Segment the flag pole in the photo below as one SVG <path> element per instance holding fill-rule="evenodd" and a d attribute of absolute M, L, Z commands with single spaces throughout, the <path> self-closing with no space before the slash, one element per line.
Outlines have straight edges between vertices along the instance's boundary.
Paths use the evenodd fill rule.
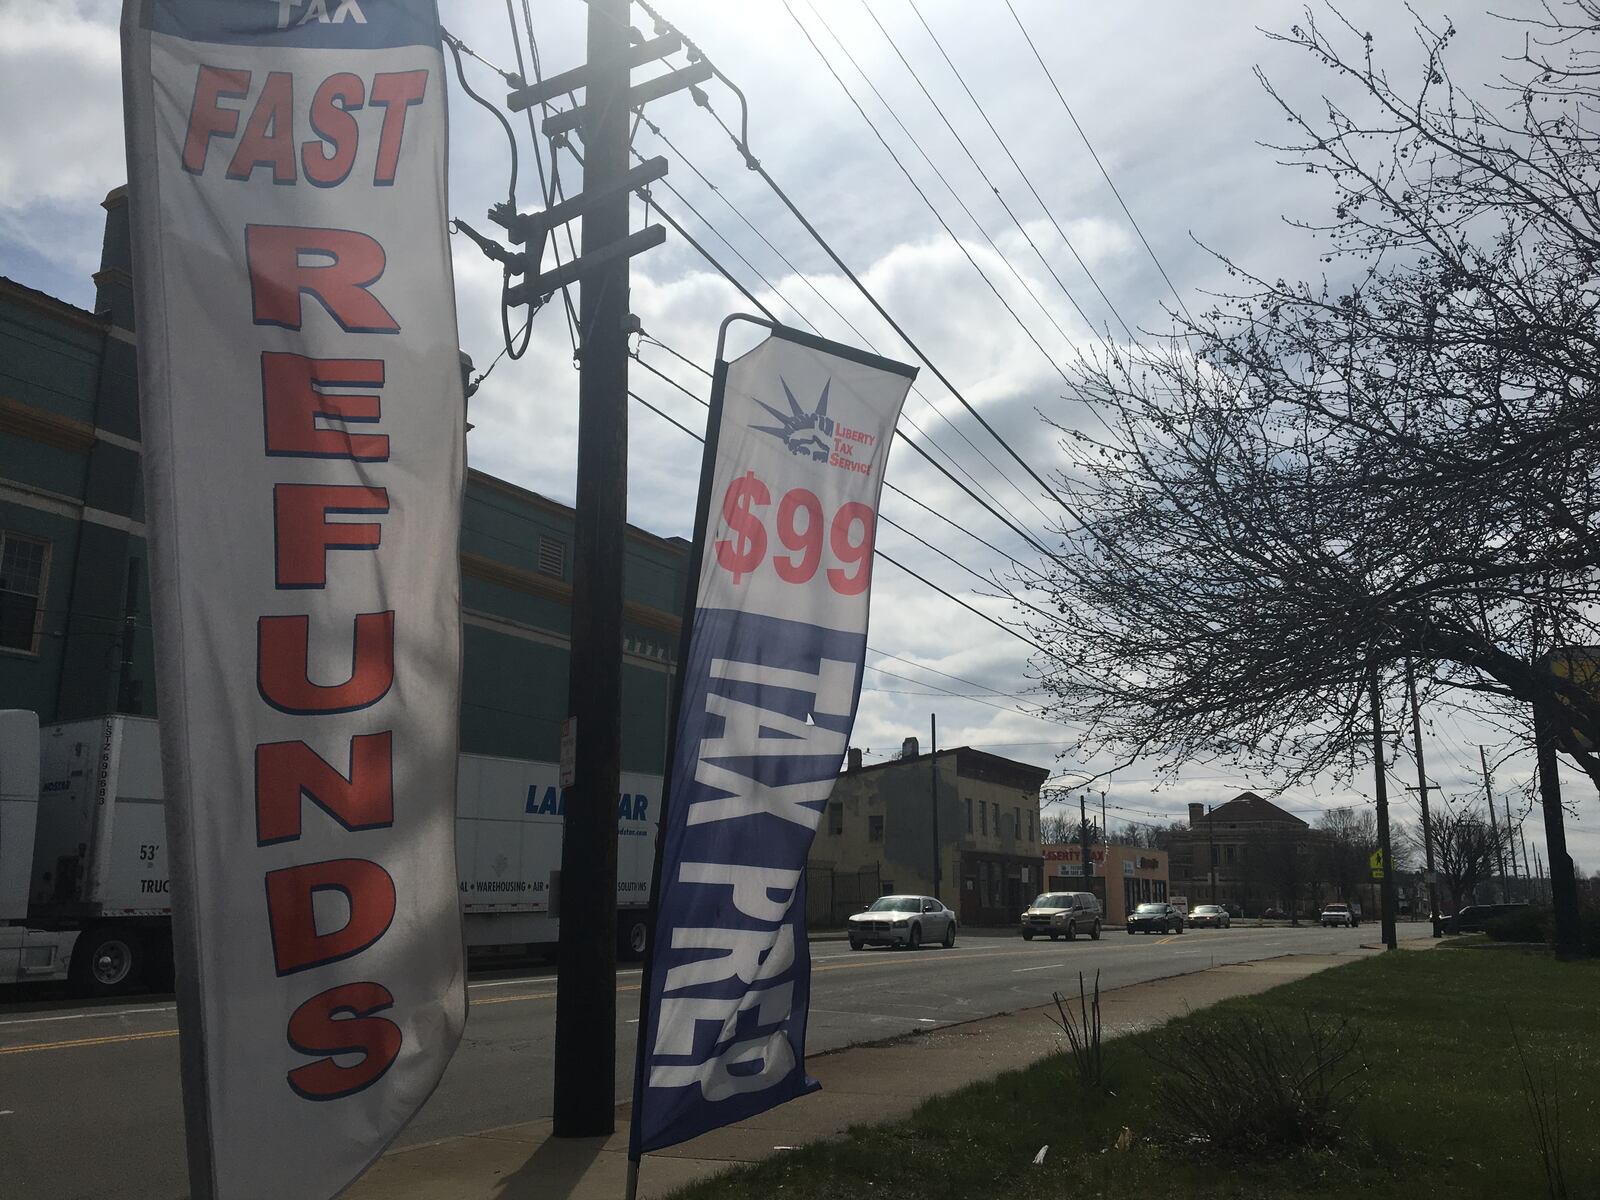
<path fill-rule="evenodd" d="M 676 764 L 677 734 L 702 566 L 710 517 L 711 497 L 727 373 L 724 351 L 727 326 L 740 320 L 771 328 L 769 321 L 737 312 L 724 319 L 719 329 L 693 536 L 683 607 L 675 678 L 673 682 L 667 756 L 664 766 L 662 799 L 658 808 L 649 911 L 650 927 L 642 969 L 636 1042 L 625 1200 L 636 1200 L 642 1156 L 639 1140 L 639 1120 L 643 1103 L 647 1047 L 651 1029 L 650 997 L 659 923 L 659 900 L 673 773 Z"/>

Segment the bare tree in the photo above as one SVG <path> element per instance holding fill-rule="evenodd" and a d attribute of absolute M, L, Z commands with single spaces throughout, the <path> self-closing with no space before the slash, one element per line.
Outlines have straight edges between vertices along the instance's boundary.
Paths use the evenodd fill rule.
<path fill-rule="evenodd" d="M 1480 809 L 1470 803 L 1460 804 L 1446 807 L 1433 818 L 1435 861 L 1439 879 L 1447 891 L 1453 910 L 1471 901 L 1479 884 L 1491 878 L 1501 849 L 1501 832 Z"/>
<path fill-rule="evenodd" d="M 1333 899 L 1348 902 L 1358 896 L 1360 885 L 1370 877 L 1369 859 L 1378 842 L 1377 822 L 1374 813 L 1369 809 L 1342 808 L 1331 810 L 1321 816 L 1317 826 L 1324 836 L 1317 842 L 1314 854 L 1318 875 L 1331 889 Z"/>
<path fill-rule="evenodd" d="M 1077 815 L 1071 815 L 1066 811 L 1057 811 L 1040 817 L 1040 842 L 1047 844 L 1081 843 L 1083 830 Z M 1091 818 L 1087 823 L 1088 839 L 1091 845 L 1104 843 L 1105 839 L 1098 822 Z"/>
<path fill-rule="evenodd" d="M 1450 27 L 1418 26 L 1423 53 L 1415 71 L 1393 77 L 1378 66 L 1373 41 L 1334 11 L 1327 29 L 1311 14 L 1277 40 L 1299 47 L 1358 95 L 1358 105 L 1301 114 L 1262 76 L 1298 139 L 1277 149 L 1286 164 L 1327 177 L 1334 195 L 1330 218 L 1306 226 L 1351 273 L 1345 286 L 1282 281 L 1224 260 L 1244 286 L 1160 347 L 1106 346 L 1080 366 L 1074 398 L 1095 414 L 1057 422 L 1073 464 L 1058 480 L 1070 514 L 1046 577 L 1071 625 L 1032 622 L 1052 710 L 1088 724 L 1087 746 L 1165 762 L 1259 763 L 1285 785 L 1369 755 L 1368 678 L 1411 656 L 1431 687 L 1461 688 L 1517 705 L 1564 704 L 1559 747 L 1600 783 L 1600 701 L 1550 661 L 1551 647 L 1600 644 L 1600 448 L 1591 417 L 1600 398 L 1600 142 L 1588 130 L 1599 107 L 1600 3 L 1581 0 L 1511 29 L 1517 50 L 1507 77 L 1469 93 L 1449 76 Z"/>

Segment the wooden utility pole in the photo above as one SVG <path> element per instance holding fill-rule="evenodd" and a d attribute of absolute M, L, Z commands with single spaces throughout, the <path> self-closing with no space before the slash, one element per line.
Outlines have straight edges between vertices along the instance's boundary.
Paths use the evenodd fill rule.
<path fill-rule="evenodd" d="M 1385 770 L 1382 718 L 1378 668 L 1374 664 L 1369 671 L 1369 685 L 1374 761 L 1376 810 L 1378 825 L 1379 844 L 1383 865 L 1383 873 L 1380 890 L 1382 937 L 1385 947 L 1390 950 L 1397 950 L 1397 937 L 1395 925 L 1395 897 Z"/>
<path fill-rule="evenodd" d="M 1495 832 L 1495 839 L 1498 869 L 1500 877 L 1502 902 L 1510 902 L 1510 894 L 1507 877 L 1505 852 L 1511 833 L 1509 801 L 1506 806 L 1507 824 L 1507 837 L 1504 842 L 1500 837 L 1491 782 L 1486 760 L 1485 748 L 1480 744 L 1478 748 L 1480 752 L 1480 764 L 1490 818 L 1491 827 Z M 1514 862 L 1515 847 L 1513 842 L 1510 847 Z"/>
<path fill-rule="evenodd" d="M 942 877 L 942 857 L 939 830 L 938 780 L 937 757 L 937 731 L 936 714 L 930 714 L 930 786 L 931 828 L 933 847 L 933 896 L 943 901 L 940 893 Z"/>
<path fill-rule="evenodd" d="M 605 1137 L 614 1131 L 616 1060 L 616 920 L 617 806 L 620 787 L 623 552 L 626 522 L 629 259 L 625 254 L 602 260 L 598 253 L 627 237 L 630 193 L 617 186 L 627 173 L 629 150 L 629 0 L 588 0 L 586 91 L 581 124 L 585 150 L 583 190 L 594 198 L 583 214 L 581 254 L 598 256 L 581 277 L 579 307 L 579 405 L 568 711 L 576 729 L 572 780 L 564 804 L 554 1070 L 553 1132 L 559 1137 Z"/>
<path fill-rule="evenodd" d="M 1418 781 L 1417 787 L 1420 796 L 1426 875 L 1432 933 L 1435 938 L 1442 936 L 1434 859 L 1429 800 L 1430 786 L 1426 780 L 1419 708 L 1412 664 L 1409 657 L 1406 661 L 1406 680 L 1412 715 L 1414 750 Z M 1393 867 L 1385 854 L 1386 877 Z"/>
<path fill-rule="evenodd" d="M 1082 859 L 1082 877 L 1089 878 L 1092 874 L 1091 844 L 1087 821 L 1086 802 L 1087 792 L 1080 792 L 1080 836 Z"/>
<path fill-rule="evenodd" d="M 1216 903 L 1217 869 L 1218 865 L 1214 835 L 1214 821 L 1213 816 L 1214 806 L 1208 804 L 1207 809 L 1208 841 L 1208 850 L 1209 902 Z"/>
<path fill-rule="evenodd" d="M 1557 958 L 1576 958 L 1582 955 L 1579 905 L 1573 864 L 1566 847 L 1556 751 L 1556 726 L 1548 702 L 1536 701 L 1534 705 L 1535 736 L 1541 800 L 1544 814 L 1550 893 L 1555 919 L 1555 951 Z"/>

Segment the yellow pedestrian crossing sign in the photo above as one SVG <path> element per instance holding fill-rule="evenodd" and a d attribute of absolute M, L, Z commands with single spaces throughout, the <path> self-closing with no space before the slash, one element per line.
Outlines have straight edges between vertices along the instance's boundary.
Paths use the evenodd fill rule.
<path fill-rule="evenodd" d="M 1385 873 L 1385 863 L 1383 850 L 1380 848 L 1373 851 L 1369 859 L 1372 880 L 1383 880 Z"/>

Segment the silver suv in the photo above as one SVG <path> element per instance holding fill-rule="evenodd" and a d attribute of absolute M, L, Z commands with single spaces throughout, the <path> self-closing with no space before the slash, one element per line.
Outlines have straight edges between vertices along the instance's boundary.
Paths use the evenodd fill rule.
<path fill-rule="evenodd" d="M 1081 931 L 1097 941 L 1101 937 L 1102 915 L 1099 900 L 1094 894 L 1086 892 L 1053 892 L 1039 895 L 1022 915 L 1021 930 L 1023 938 L 1030 941 L 1036 936 L 1048 936 L 1052 941 L 1062 937 L 1073 941 Z"/>

